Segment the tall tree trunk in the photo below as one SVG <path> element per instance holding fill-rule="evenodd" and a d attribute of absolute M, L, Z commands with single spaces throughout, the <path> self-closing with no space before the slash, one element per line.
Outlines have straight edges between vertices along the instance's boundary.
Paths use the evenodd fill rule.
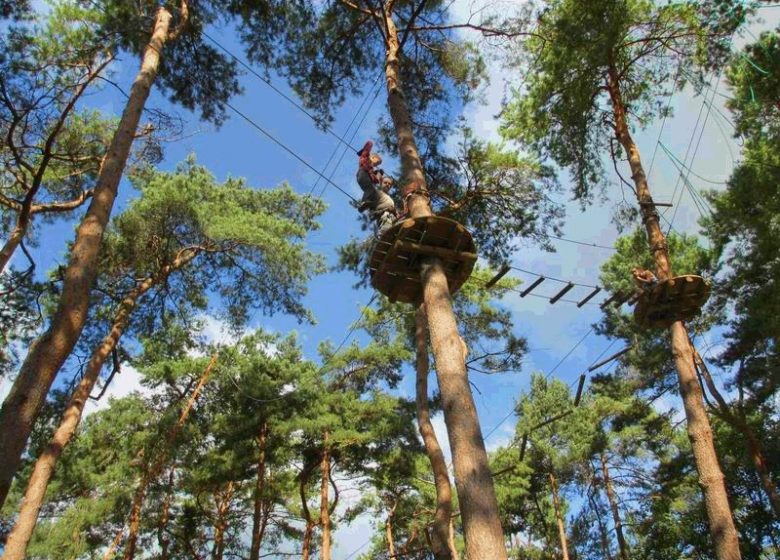
<path fill-rule="evenodd" d="M 321 560 L 331 560 L 331 524 L 329 504 L 330 467 L 329 432 L 325 431 L 323 435 L 323 448 L 320 465 L 321 473 L 320 508 L 320 523 L 322 531 L 322 542 L 320 556 Z"/>
<path fill-rule="evenodd" d="M 724 480 L 715 449 L 712 431 L 703 401 L 702 391 L 696 375 L 692 349 L 683 321 L 676 321 L 670 328 L 672 350 L 687 421 L 687 431 L 704 496 L 710 532 L 717 560 L 741 560 L 738 537 L 729 503 Z M 666 239 L 659 225 L 659 217 L 654 205 L 638 148 L 630 134 L 625 107 L 622 98 L 617 70 L 611 65 L 607 85 L 613 107 L 616 136 L 627 154 L 639 204 L 649 243 L 656 267 L 656 276 L 662 281 L 672 277 L 672 271 Z"/>
<path fill-rule="evenodd" d="M 264 516 L 263 508 L 265 489 L 266 450 L 268 431 L 268 425 L 265 420 L 261 426 L 260 432 L 257 438 L 257 442 L 259 451 L 258 454 L 256 478 L 254 497 L 254 503 L 252 537 L 249 560 L 259 560 L 260 549 L 266 525 L 267 517 Z"/>
<path fill-rule="evenodd" d="M 178 434 L 186 422 L 188 416 L 210 376 L 218 356 L 214 354 L 201 375 L 197 384 L 180 414 L 179 418 L 167 436 L 163 447 L 156 458 L 152 460 L 151 464 L 144 472 L 133 498 L 129 519 L 129 529 L 127 541 L 125 547 L 124 560 L 132 560 L 135 554 L 142 507 L 149 484 L 159 476 L 167 461 L 168 453 L 173 445 Z"/>
<path fill-rule="evenodd" d="M 608 500 L 613 519 L 614 527 L 619 549 L 619 555 L 621 560 L 629 560 L 630 556 L 628 545 L 623 532 L 622 522 L 620 516 L 617 500 L 612 484 L 606 459 L 606 453 L 602 450 L 600 453 L 600 458 L 601 468 L 605 490 Z"/>
<path fill-rule="evenodd" d="M 780 517 L 780 495 L 768 469 L 760 441 L 754 430 L 740 412 L 734 412 L 721 394 L 714 382 L 706 364 L 695 348 L 693 348 L 695 363 L 710 393 L 716 401 L 718 406 L 714 413 L 744 435 L 747 450 L 776 519 Z"/>
<path fill-rule="evenodd" d="M 222 560 L 225 548 L 225 536 L 228 526 L 228 522 L 227 515 L 229 511 L 234 489 L 234 482 L 230 481 L 221 496 L 217 492 L 217 516 L 214 529 L 214 542 L 212 554 L 214 560 Z"/>
<path fill-rule="evenodd" d="M 0 508 L 4 503 L 12 480 L 19 466 L 23 450 L 51 386 L 59 370 L 72 351 L 85 324 L 88 312 L 90 291 L 97 275 L 97 262 L 104 232 L 109 220 L 119 184 L 142 112 L 158 70 L 161 53 L 168 37 L 171 14 L 161 6 L 157 11 L 153 33 L 144 53 L 140 71 L 133 84 L 128 101 L 100 170 L 91 203 L 77 231 L 64 277 L 60 302 L 47 330 L 32 343 L 15 381 L 0 411 L 0 488 Z"/>
<path fill-rule="evenodd" d="M 3 560 L 22 560 L 26 554 L 26 550 L 36 524 L 43 500 L 61 454 L 70 442 L 80 422 L 88 398 L 94 387 L 105 362 L 116 347 L 127 325 L 139 298 L 155 286 L 165 281 L 170 273 L 187 265 L 199 254 L 199 249 L 188 249 L 180 252 L 172 264 L 166 266 L 157 275 L 145 279 L 134 289 L 127 294 L 117 308 L 110 331 L 92 353 L 83 377 L 70 398 L 60 423 L 52 438 L 35 463 L 16 522 L 8 538 Z"/>
<path fill-rule="evenodd" d="M 466 543 L 467 556 L 474 559 L 506 560 L 507 556 L 496 497 L 483 438 L 468 378 L 462 344 L 442 263 L 439 258 L 425 258 L 421 271 L 421 280 L 430 336 L 453 461 L 455 479 Z M 397 30 L 390 11 L 383 14 L 388 37 L 385 66 L 389 110 L 395 129 L 399 148 L 405 197 L 411 218 L 432 215 L 423 169 L 414 138 L 411 118 L 404 98 L 400 68 L 400 47 Z"/>
<path fill-rule="evenodd" d="M 168 485 L 161 513 L 158 529 L 158 544 L 160 548 L 160 560 L 168 560 L 170 539 L 167 533 L 167 529 L 170 518 L 170 507 L 173 497 L 175 477 L 175 468 L 172 467 L 169 472 Z"/>
<path fill-rule="evenodd" d="M 558 530 L 562 554 L 562 560 L 569 560 L 568 545 L 563 516 L 559 499 L 556 477 L 550 471 L 549 476 L 551 487 L 551 492 L 553 500 L 554 509 Z"/>
<path fill-rule="evenodd" d="M 432 469 L 436 491 L 436 508 L 433 521 L 431 539 L 431 548 L 436 560 L 457 560 L 457 553 L 449 545 L 452 508 L 452 492 L 445 459 L 434 430 L 430 417 L 427 381 L 429 370 L 427 323 L 424 304 L 417 309 L 415 334 L 416 346 L 416 402 L 418 426 Z"/>

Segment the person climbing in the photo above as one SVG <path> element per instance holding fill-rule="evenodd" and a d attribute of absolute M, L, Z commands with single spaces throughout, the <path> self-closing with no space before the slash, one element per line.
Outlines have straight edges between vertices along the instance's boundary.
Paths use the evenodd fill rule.
<path fill-rule="evenodd" d="M 381 169 L 374 169 L 383 161 L 377 153 L 370 153 L 374 143 L 369 140 L 357 154 L 359 159 L 356 179 L 363 192 L 363 196 L 357 207 L 359 212 L 370 211 L 369 215 L 374 221 L 377 229 L 376 234 L 378 238 L 392 226 L 397 214 L 394 201 L 387 192 L 394 184 L 393 179 L 385 174 Z"/>
<path fill-rule="evenodd" d="M 636 267 L 632 270 L 632 274 L 636 283 L 643 291 L 648 292 L 652 291 L 654 287 L 658 284 L 658 279 L 652 271 Z"/>

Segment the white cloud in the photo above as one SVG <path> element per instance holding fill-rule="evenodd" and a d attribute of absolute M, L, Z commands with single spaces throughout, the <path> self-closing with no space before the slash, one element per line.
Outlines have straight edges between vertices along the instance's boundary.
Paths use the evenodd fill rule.
<path fill-rule="evenodd" d="M 120 371 L 114 377 L 105 393 L 101 399 L 97 401 L 93 400 L 88 400 L 84 410 L 84 417 L 95 412 L 106 409 L 110 406 L 110 399 L 116 399 L 123 398 L 135 392 L 147 395 L 152 392 L 141 384 L 142 375 L 137 369 L 126 363 L 122 363 Z M 93 388 L 93 395 L 95 395 L 100 391 L 100 386 Z"/>

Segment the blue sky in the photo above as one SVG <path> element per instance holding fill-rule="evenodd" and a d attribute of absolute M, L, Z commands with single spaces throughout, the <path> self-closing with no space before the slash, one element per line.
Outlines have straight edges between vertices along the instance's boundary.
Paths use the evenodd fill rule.
<path fill-rule="evenodd" d="M 514 419 L 504 420 L 535 369 L 549 373 L 599 318 L 599 307 L 591 304 L 580 309 L 564 301 L 551 306 L 545 299 L 511 294 L 501 303 L 512 311 L 516 333 L 527 337 L 530 350 L 523 370 L 493 377 L 473 372 L 472 381 L 479 390 L 474 397 L 484 432 L 492 432 L 487 447 L 494 448 L 512 438 Z M 308 194 L 317 180 L 316 174 L 259 133 L 234 113 L 220 129 L 197 121 L 193 114 L 174 108 L 187 120 L 185 138 L 166 145 L 162 169 L 171 169 L 191 152 L 221 180 L 228 176 L 246 177 L 250 185 L 267 188 L 287 181 L 299 192 Z M 339 167 L 323 167 L 337 148 L 336 160 L 344 149 L 334 137 L 314 127 L 312 120 L 250 73 L 240 79 L 246 92 L 232 103 L 318 169 L 333 174 L 333 181 L 356 197 L 361 193 L 354 180 L 357 157 L 348 149 Z M 312 280 L 306 302 L 319 321 L 315 326 L 298 325 L 289 318 L 254 316 L 252 326 L 284 332 L 298 330 L 308 357 L 316 357 L 316 345 L 327 338 L 339 344 L 373 292 L 352 289 L 355 278 L 345 273 L 328 273 Z M 586 284 L 597 284 L 599 265 L 611 255 L 611 250 L 556 241 L 556 253 L 547 253 L 530 246 L 512 256 L 513 266 Z M 651 161 L 658 137 L 671 152 L 683 159 L 703 102 L 688 91 L 676 94 L 672 102 L 675 116 L 667 120 L 662 132 L 659 123 L 635 135 L 647 166 Z M 726 181 L 740 148 L 730 137 L 731 129 L 718 113 L 705 107 L 697 131 L 708 112 L 699 148 L 692 165 L 695 172 L 713 181 Z M 322 220 L 322 229 L 309 239 L 311 248 L 326 255 L 330 264 L 336 263 L 335 248 L 354 235 L 362 235 L 357 214 L 344 195 L 329 185 L 322 193 L 329 206 Z M 566 238 L 609 247 L 619 235 L 610 220 L 614 206 L 622 197 L 617 181 L 612 182 L 605 201 L 582 213 L 576 204 L 567 203 Z M 506 72 L 491 64 L 492 81 L 484 93 L 484 103 L 465 107 L 462 114 L 480 138 L 497 139 L 495 115 L 507 90 L 503 82 Z M 71 222 L 40 228 L 40 245 L 34 252 L 42 271 L 64 260 L 65 244 L 73 238 Z M 610 343 L 592 333 L 560 365 L 554 375 L 572 384 Z M 670 201 L 679 173 L 659 147 L 649 179 L 656 201 Z M 367 519 L 337 533 L 335 560 L 341 560 L 367 540 Z M 378 119 L 386 110 L 384 90 L 373 103 L 353 142 L 356 147 L 374 136 Z M 673 226 L 679 232 L 695 232 L 699 215 L 688 193 L 681 198 Z M 108 114 L 120 114 L 124 99 L 109 86 L 89 102 Z M 332 129 L 343 136 L 362 99 L 349 99 L 337 113 Z M 115 66 L 117 82 L 127 89 L 139 63 L 129 55 Z M 243 60 L 243 52 L 227 29 L 212 29 L 208 32 Z M 766 21 L 750 27 L 753 33 L 777 25 L 780 9 L 761 10 Z M 111 393 L 122 394 L 134 387 L 138 377 L 129 372 Z M 455 18 L 469 16 L 474 4 L 459 0 L 453 6 Z M 171 110 L 170 104 L 155 91 L 147 107 Z M 126 181 L 121 188 L 115 216 L 133 193 Z M 559 287 L 546 281 L 536 292 L 552 296 Z M 413 395 L 413 380 L 408 376 L 399 390 L 408 395 Z M 692 176 L 691 183 L 700 190 L 714 187 Z M 722 96 L 714 95 L 714 106 L 725 112 Z M 529 283 L 535 276 L 515 271 L 511 273 Z M 392 156 L 385 153 L 386 169 L 395 169 Z M 440 417 L 436 422 L 442 442 L 446 442 Z M 271 77 L 278 88 L 290 92 L 282 81 Z M 214 320 L 209 327 L 215 334 L 220 326 Z M 362 341 L 368 340 L 359 332 L 352 338 Z M 729 93 L 721 80 L 718 91 Z M 0 383 L 0 397 L 8 389 Z M 320 180 L 315 193 L 325 186 Z M 558 197 L 565 202 L 568 194 Z"/>

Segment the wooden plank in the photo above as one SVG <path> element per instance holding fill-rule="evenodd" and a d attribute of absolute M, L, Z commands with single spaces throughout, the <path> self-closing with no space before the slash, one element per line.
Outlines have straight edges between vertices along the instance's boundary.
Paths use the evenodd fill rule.
<path fill-rule="evenodd" d="M 580 308 L 584 305 L 589 301 L 603 289 L 599 287 L 596 287 L 593 291 L 580 301 L 577 303 L 577 307 Z"/>
<path fill-rule="evenodd" d="M 493 287 L 499 280 L 509 272 L 510 268 L 509 264 L 504 264 L 494 277 L 489 280 L 485 285 L 485 289 L 489 289 Z"/>
<path fill-rule="evenodd" d="M 570 282 L 566 286 L 550 299 L 549 303 L 554 304 L 558 301 L 569 291 L 574 288 L 575 285 Z"/>
<path fill-rule="evenodd" d="M 399 249 L 415 253 L 461 261 L 471 260 L 476 261 L 477 255 L 471 252 L 461 252 L 450 249 L 428 245 L 423 245 L 407 241 L 398 241 L 397 245 Z"/>
<path fill-rule="evenodd" d="M 535 281 L 527 288 L 520 293 L 520 297 L 526 297 L 528 294 L 545 280 L 545 276 L 541 276 Z"/>

